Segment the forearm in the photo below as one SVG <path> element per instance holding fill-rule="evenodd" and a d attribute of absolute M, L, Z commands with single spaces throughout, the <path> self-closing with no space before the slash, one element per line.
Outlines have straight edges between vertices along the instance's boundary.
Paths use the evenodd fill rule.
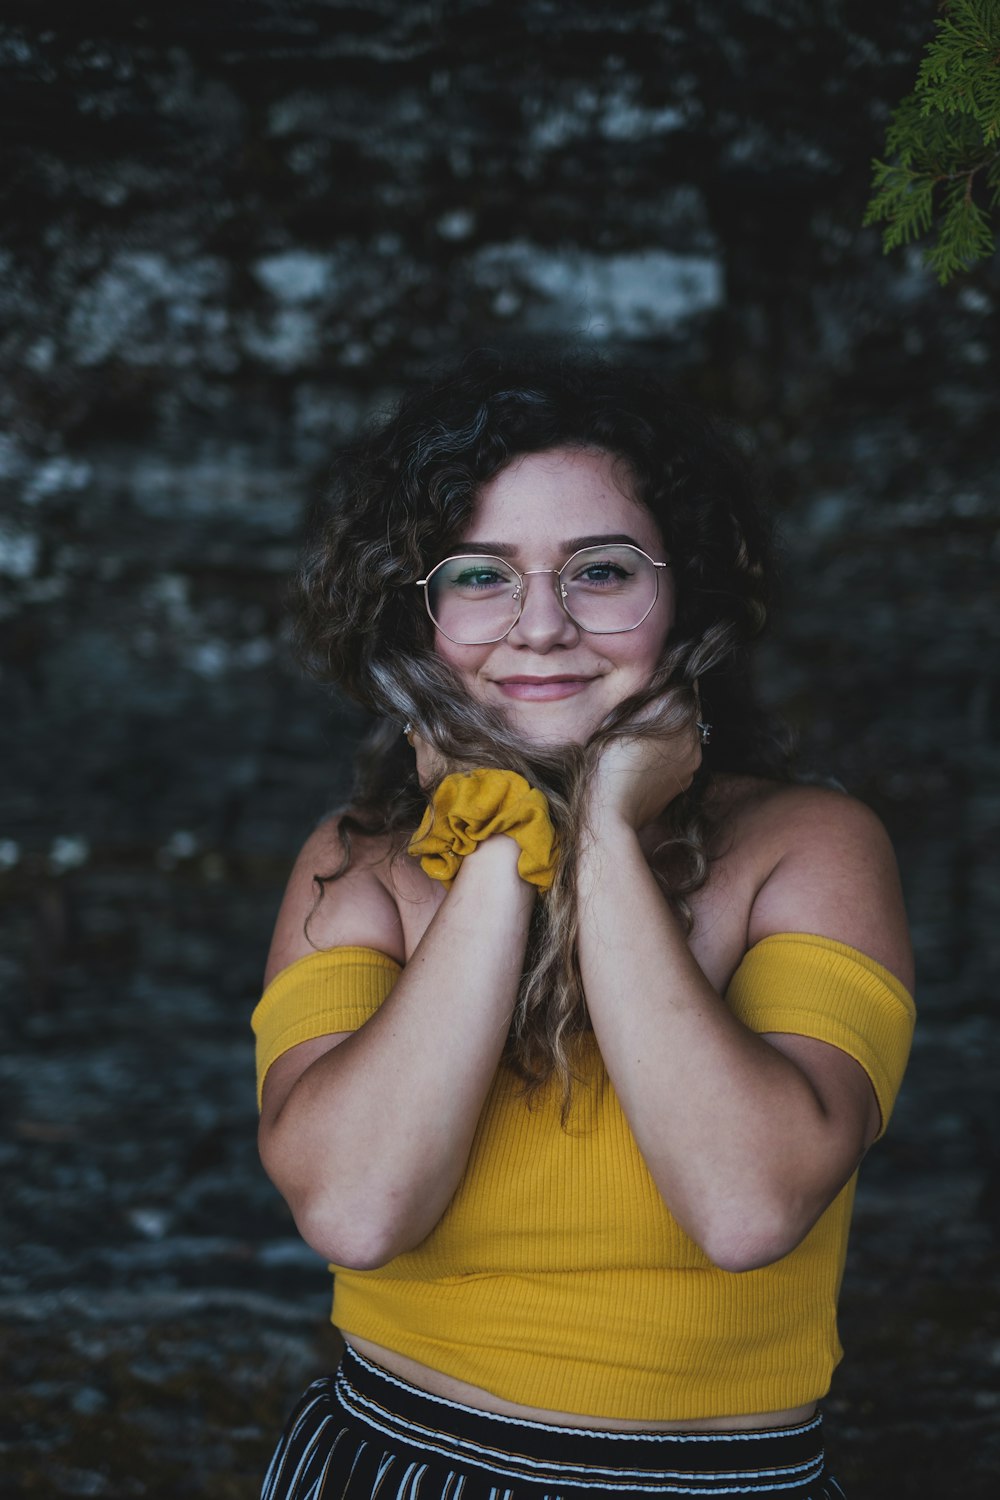
<path fill-rule="evenodd" d="M 580 911 L 579 951 L 583 980 L 596 1037 L 614 1087 L 658 1189 L 678 1221 L 715 1262 L 733 1270 L 767 1262 L 790 1250 L 805 1233 L 853 1166 L 842 1128 L 834 1129 L 823 1101 L 798 1065 L 740 1023 L 702 973 L 642 854 L 636 834 L 623 821 L 599 816 L 581 854 L 578 872 Z"/>
<path fill-rule="evenodd" d="M 262 1158 L 271 1177 L 285 1197 L 307 1242 L 341 1264 L 375 1265 L 420 1242 L 439 1220 L 461 1178 L 483 1103 L 501 1057 L 516 997 L 535 892 L 516 875 L 517 845 L 497 836 L 466 858 L 454 883 L 384 1004 L 362 1028 L 322 1055 L 303 1072 L 262 1135 Z"/>

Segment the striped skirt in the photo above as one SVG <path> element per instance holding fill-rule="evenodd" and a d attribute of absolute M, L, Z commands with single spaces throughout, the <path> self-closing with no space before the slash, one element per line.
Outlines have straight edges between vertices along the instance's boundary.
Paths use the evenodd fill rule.
<path fill-rule="evenodd" d="M 265 1478 L 261 1500 L 514 1500 L 598 1500 L 602 1496 L 751 1496 L 761 1500 L 842 1500 L 843 1490 L 825 1470 L 820 1416 L 793 1427 L 720 1433 L 624 1432 L 557 1426 L 489 1413 L 439 1398 L 413 1387 L 348 1349 L 336 1374 L 313 1382 L 293 1411 Z"/>

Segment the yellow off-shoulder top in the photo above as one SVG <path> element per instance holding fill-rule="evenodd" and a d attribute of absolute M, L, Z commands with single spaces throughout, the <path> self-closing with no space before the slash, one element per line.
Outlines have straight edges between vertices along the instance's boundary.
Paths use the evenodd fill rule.
<path fill-rule="evenodd" d="M 733 1273 L 718 1269 L 676 1223 L 652 1182 L 591 1035 L 583 1044 L 583 1075 L 564 1129 L 555 1084 L 527 1098 L 513 1073 L 501 1066 L 485 1102 L 463 1179 L 441 1220 L 421 1245 L 373 1271 L 336 1268 L 332 1318 L 339 1327 L 512 1402 L 599 1417 L 678 1421 L 791 1408 L 823 1396 L 842 1353 L 835 1320 L 856 1178 L 852 1178 L 799 1245 L 780 1261 L 754 1271 Z M 807 933 L 769 935 L 747 952 L 724 996 L 737 1017 L 756 1032 L 791 1032 L 815 1037 L 843 1049 L 866 1070 L 878 1100 L 884 1131 L 904 1071 L 914 1024 L 914 1003 L 900 982 L 874 960 L 843 944 Z M 276 976 L 254 1011 L 259 1089 L 274 1058 L 305 1039 L 362 1026 L 390 992 L 401 968 L 388 956 L 365 948 L 337 948 L 304 957 Z"/>

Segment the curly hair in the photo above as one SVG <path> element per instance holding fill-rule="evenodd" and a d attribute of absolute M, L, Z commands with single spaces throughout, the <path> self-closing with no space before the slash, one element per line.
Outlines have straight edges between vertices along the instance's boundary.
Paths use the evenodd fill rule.
<path fill-rule="evenodd" d="M 530 1085 L 557 1075 L 567 1101 L 574 1072 L 571 1042 L 589 1025 L 577 957 L 576 857 L 587 777 L 604 745 L 620 734 L 659 736 L 688 732 L 697 716 L 712 721 L 712 739 L 691 789 L 669 805 L 657 877 L 687 930 L 693 925 L 689 898 L 707 879 L 715 830 L 707 799 L 714 773 L 725 771 L 782 777 L 788 775 L 788 743 L 753 698 L 748 649 L 767 619 L 771 590 L 770 538 L 754 467 L 719 421 L 674 395 L 651 373 L 590 356 L 486 351 L 477 352 L 405 397 L 395 410 L 335 456 L 331 490 L 305 554 L 295 587 L 297 643 L 309 672 L 341 687 L 378 717 L 360 758 L 354 799 L 339 823 L 343 857 L 335 872 L 316 876 L 320 891 L 351 867 L 353 835 L 393 834 L 400 852 L 428 803 L 399 730 L 408 720 L 446 761 L 513 769 L 544 790 L 563 851 L 553 887 L 536 908 L 506 1056 Z M 433 630 L 415 581 L 452 549 L 468 522 L 480 488 L 517 457 L 559 448 L 605 451 L 620 460 L 635 498 L 652 513 L 670 557 L 676 592 L 676 616 L 661 662 L 647 687 L 616 706 L 585 746 L 542 747 L 521 741 L 499 711 L 471 699 L 455 673 L 434 651 Z"/>

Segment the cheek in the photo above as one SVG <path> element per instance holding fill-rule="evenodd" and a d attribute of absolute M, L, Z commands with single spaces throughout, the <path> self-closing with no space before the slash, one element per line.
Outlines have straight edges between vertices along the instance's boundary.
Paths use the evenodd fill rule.
<path fill-rule="evenodd" d="M 650 618 L 652 625 L 650 636 L 650 648 L 656 666 L 660 663 L 673 629 L 675 616 L 675 601 L 672 587 L 658 600 Z"/>
<path fill-rule="evenodd" d="M 474 685 L 477 674 L 489 655 L 489 648 L 460 646 L 435 632 L 434 647 L 435 653 L 451 666 L 454 671 L 465 680 L 470 687 Z"/>
<path fill-rule="evenodd" d="M 649 649 L 632 655 L 626 660 L 619 662 L 620 679 L 629 684 L 629 691 L 645 686 L 657 670 L 662 654 L 651 642 Z"/>
<path fill-rule="evenodd" d="M 672 610 L 660 611 L 658 607 L 630 638 L 622 637 L 623 642 L 629 640 L 630 649 L 623 647 L 621 662 L 622 667 L 631 666 L 635 672 L 648 677 L 656 670 L 660 663 L 669 637 L 672 620 Z"/>

